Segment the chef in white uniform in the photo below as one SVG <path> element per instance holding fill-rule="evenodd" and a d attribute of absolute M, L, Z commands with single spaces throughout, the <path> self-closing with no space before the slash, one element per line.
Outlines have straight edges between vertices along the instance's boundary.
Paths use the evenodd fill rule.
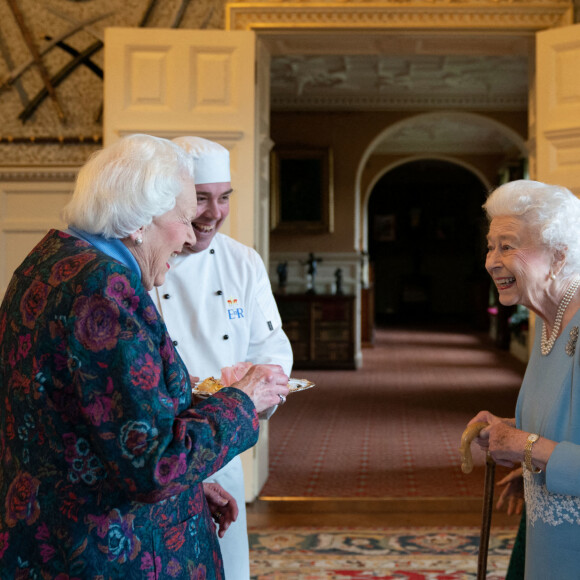
<path fill-rule="evenodd" d="M 151 294 L 163 317 L 171 336 L 191 375 L 204 379 L 209 376 L 220 377 L 221 368 L 243 362 L 279 364 L 289 377 L 293 361 L 290 343 L 284 332 L 265 266 L 256 251 L 217 231 L 229 214 L 229 200 L 232 193 L 228 150 L 216 143 L 198 137 L 181 137 L 174 140 L 194 158 L 198 211 L 193 225 L 197 241 L 194 247 L 174 258 L 164 284 L 153 290 Z M 250 576 L 244 486 L 241 458 L 237 456 L 208 480 L 219 484 L 236 499 L 239 510 L 238 518 L 219 541 L 224 564 L 226 580 L 248 580 Z"/>

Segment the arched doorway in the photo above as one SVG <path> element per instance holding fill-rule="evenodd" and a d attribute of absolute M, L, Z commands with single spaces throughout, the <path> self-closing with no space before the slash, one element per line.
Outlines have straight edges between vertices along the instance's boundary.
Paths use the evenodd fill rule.
<path fill-rule="evenodd" d="M 368 246 L 370 262 L 374 273 L 375 319 L 377 323 L 442 323 L 468 320 L 477 327 L 482 327 L 486 315 L 488 280 L 483 267 L 485 220 L 481 208 L 488 189 L 477 176 L 458 164 L 438 159 L 421 159 L 402 164 L 387 172 L 376 182 L 368 202 Z"/>

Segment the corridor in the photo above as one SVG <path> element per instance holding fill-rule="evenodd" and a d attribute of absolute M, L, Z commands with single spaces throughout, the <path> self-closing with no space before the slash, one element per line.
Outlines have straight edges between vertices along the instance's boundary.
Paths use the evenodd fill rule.
<path fill-rule="evenodd" d="M 377 330 L 375 348 L 364 350 L 364 367 L 356 371 L 294 371 L 292 376 L 309 379 L 317 384 L 315 388 L 291 395 L 287 403 L 270 419 L 270 475 L 260 495 L 262 499 L 289 498 L 345 498 L 372 499 L 476 498 L 481 496 L 484 456 L 478 449 L 474 449 L 475 468 L 470 476 L 461 473 L 458 446 L 467 421 L 478 411 L 485 408 L 501 416 L 513 416 L 517 393 L 526 366 L 505 351 L 498 350 L 486 334 L 458 328 L 391 328 Z"/>

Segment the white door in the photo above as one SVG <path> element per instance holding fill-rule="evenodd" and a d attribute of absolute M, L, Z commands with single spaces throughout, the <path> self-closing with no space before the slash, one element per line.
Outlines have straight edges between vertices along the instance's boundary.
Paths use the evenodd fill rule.
<path fill-rule="evenodd" d="M 563 185 L 580 197 L 580 75 L 578 74 L 580 58 L 580 24 L 540 32 L 536 34 L 536 43 L 535 66 L 531 67 L 529 115 L 530 141 L 529 164 L 531 178 L 547 183 Z M 535 316 L 531 312 L 530 322 L 528 350 L 531 351 L 535 329 Z"/>
<path fill-rule="evenodd" d="M 536 37 L 536 105 L 535 117 L 536 133 L 536 177 L 539 181 L 566 186 L 580 197 L 580 25 L 552 29 L 538 33 Z"/>
<path fill-rule="evenodd" d="M 256 248 L 267 262 L 264 229 L 267 225 L 268 207 L 264 207 L 264 192 L 267 186 L 263 166 L 264 149 L 269 141 L 269 116 L 262 113 L 269 110 L 269 102 L 260 107 L 261 115 L 257 116 L 257 93 L 263 95 L 264 91 L 257 90 L 256 79 L 261 77 L 269 85 L 268 69 L 269 53 L 262 48 L 259 52 L 261 61 L 256 64 L 256 39 L 253 31 L 212 31 L 124 28 L 106 29 L 105 41 L 104 144 L 108 145 L 126 134 L 145 133 L 168 138 L 184 135 L 195 135 L 219 142 L 230 151 L 232 182 L 236 194 L 232 197 L 230 215 L 221 230 L 245 244 Z M 268 471 L 268 428 L 265 420 L 261 425 L 259 443 L 242 455 L 246 485 L 246 501 L 254 500 L 266 480 Z"/>
<path fill-rule="evenodd" d="M 256 129 L 255 110 L 255 33 L 248 31 L 235 32 L 129 28 L 109 28 L 105 34 L 105 52 L 104 119 L 103 136 L 105 146 L 124 135 L 139 132 L 170 138 L 182 135 L 196 135 L 219 142 L 230 150 L 232 179 L 236 192 L 231 201 L 231 213 L 222 230 L 247 245 L 254 246 L 256 237 L 255 134 Z"/>

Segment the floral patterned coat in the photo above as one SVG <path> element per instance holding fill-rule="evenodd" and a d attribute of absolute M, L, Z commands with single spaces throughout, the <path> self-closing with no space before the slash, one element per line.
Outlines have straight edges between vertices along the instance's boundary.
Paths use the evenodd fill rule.
<path fill-rule="evenodd" d="M 0 309 L 0 579 L 72 580 L 221 578 L 223 573 L 215 529 L 202 488 L 201 481 L 256 442 L 259 427 L 254 405 L 244 393 L 231 387 L 193 407 L 189 378 L 151 299 L 135 273 L 82 240 L 53 230 L 39 243 L 14 274 Z"/>

